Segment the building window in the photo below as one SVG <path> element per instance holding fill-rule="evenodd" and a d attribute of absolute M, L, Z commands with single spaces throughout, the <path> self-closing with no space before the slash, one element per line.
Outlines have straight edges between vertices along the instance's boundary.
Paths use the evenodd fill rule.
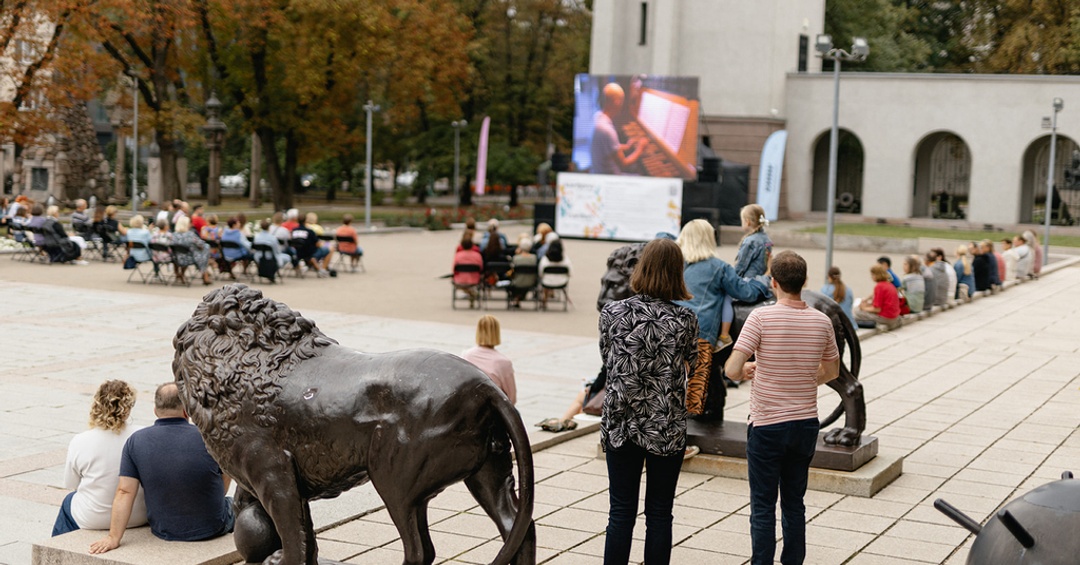
<path fill-rule="evenodd" d="M 31 169 L 31 190 L 38 191 L 48 191 L 49 173 L 48 169 L 39 167 L 36 167 Z"/>
<path fill-rule="evenodd" d="M 640 21 L 639 46 L 644 46 L 647 42 L 647 26 L 648 2 L 641 2 L 640 7 L 640 14 L 641 16 Z"/>

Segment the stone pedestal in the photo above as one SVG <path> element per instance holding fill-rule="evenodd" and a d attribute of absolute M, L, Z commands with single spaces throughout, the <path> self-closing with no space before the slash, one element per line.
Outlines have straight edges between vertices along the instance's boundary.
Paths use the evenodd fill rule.
<path fill-rule="evenodd" d="M 89 545 L 105 536 L 105 531 L 78 530 L 34 544 L 32 551 L 32 565 L 139 565 L 151 563 L 177 565 L 230 565 L 242 561 L 230 534 L 209 540 L 196 542 L 170 542 L 161 540 L 153 536 L 148 526 L 126 530 L 120 547 L 101 555 L 88 554 Z"/>
<path fill-rule="evenodd" d="M 161 168 L 161 161 L 160 157 L 152 156 L 147 159 L 147 199 L 152 201 L 158 205 L 164 207 L 164 193 L 163 178 Z"/>
<path fill-rule="evenodd" d="M 690 419 L 687 424 L 687 444 L 699 446 L 701 453 L 740 458 L 746 458 L 746 438 L 747 424 L 739 422 L 729 421 L 703 422 Z M 871 436 L 863 436 L 859 445 L 854 447 L 848 447 L 829 445 L 823 442 L 824 432 L 819 435 L 815 456 L 811 464 L 814 468 L 844 471 L 856 471 L 878 454 L 878 439 Z"/>

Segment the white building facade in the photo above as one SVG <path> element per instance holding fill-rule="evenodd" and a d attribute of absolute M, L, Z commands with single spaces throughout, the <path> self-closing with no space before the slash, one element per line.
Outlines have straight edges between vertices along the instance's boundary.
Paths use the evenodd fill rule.
<path fill-rule="evenodd" d="M 1050 133 L 1041 122 L 1052 113 L 1053 98 L 1065 99 L 1065 110 L 1058 115 L 1059 140 L 1055 173 L 1060 198 L 1053 199 L 1058 212 L 1074 217 L 1080 206 L 1080 153 L 1074 140 L 1080 139 L 1080 77 L 1060 76 L 907 74 L 843 72 L 841 82 L 839 126 L 842 130 L 837 185 L 837 211 L 875 218 L 940 217 L 982 224 L 1007 224 L 1041 221 L 1046 194 Z M 829 136 L 833 104 L 833 74 L 821 72 L 821 62 L 813 52 L 813 38 L 824 30 L 824 2 L 791 0 L 655 0 L 643 1 L 599 0 L 595 1 L 590 73 L 639 73 L 700 77 L 702 106 L 702 131 L 722 158 L 751 165 L 751 201 L 763 141 L 773 130 L 788 129 L 781 214 L 794 217 L 825 210 Z"/>

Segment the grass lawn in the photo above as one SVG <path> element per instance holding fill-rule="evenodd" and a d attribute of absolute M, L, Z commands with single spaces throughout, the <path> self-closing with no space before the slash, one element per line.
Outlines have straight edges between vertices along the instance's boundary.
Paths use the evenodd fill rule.
<path fill-rule="evenodd" d="M 834 224 L 834 234 L 891 238 L 906 239 L 920 238 L 953 239 L 963 241 L 979 240 L 988 238 L 995 241 L 999 241 L 1005 237 L 1016 235 L 1012 232 L 975 230 L 926 228 L 879 224 L 869 224 L 854 223 L 850 224 Z M 1051 229 L 1051 246 L 1080 247 L 1080 236 L 1066 235 L 1055 235 Z M 818 226 L 804 229 L 803 231 L 815 233 L 826 233 L 826 226 Z M 1041 237 L 1044 231 L 1040 228 L 1036 233 Z"/>

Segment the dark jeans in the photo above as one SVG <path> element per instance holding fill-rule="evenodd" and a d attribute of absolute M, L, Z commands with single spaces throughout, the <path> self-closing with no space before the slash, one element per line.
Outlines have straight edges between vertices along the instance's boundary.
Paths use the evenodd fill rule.
<path fill-rule="evenodd" d="M 81 529 L 75 521 L 71 513 L 71 504 L 75 492 L 73 491 L 67 495 L 63 501 L 54 525 L 52 532 L 53 537 Z"/>
<path fill-rule="evenodd" d="M 816 418 L 757 427 L 750 424 L 747 434 L 746 452 L 751 500 L 751 511 L 752 565 L 773 565 L 776 544 L 775 527 L 775 510 L 779 492 L 784 546 L 780 561 L 784 565 L 801 565 L 805 558 L 805 507 L 803 499 L 807 486 L 809 465 L 814 455 L 820 423 Z"/>
<path fill-rule="evenodd" d="M 604 556 L 604 565 L 626 565 L 629 560 L 643 465 L 647 470 L 645 504 L 646 529 L 645 552 L 645 565 L 668 565 L 672 547 L 672 508 L 680 470 L 683 460 L 683 453 L 667 456 L 654 455 L 629 441 L 617 449 L 606 445 L 606 458 L 608 467 L 610 507 Z"/>

